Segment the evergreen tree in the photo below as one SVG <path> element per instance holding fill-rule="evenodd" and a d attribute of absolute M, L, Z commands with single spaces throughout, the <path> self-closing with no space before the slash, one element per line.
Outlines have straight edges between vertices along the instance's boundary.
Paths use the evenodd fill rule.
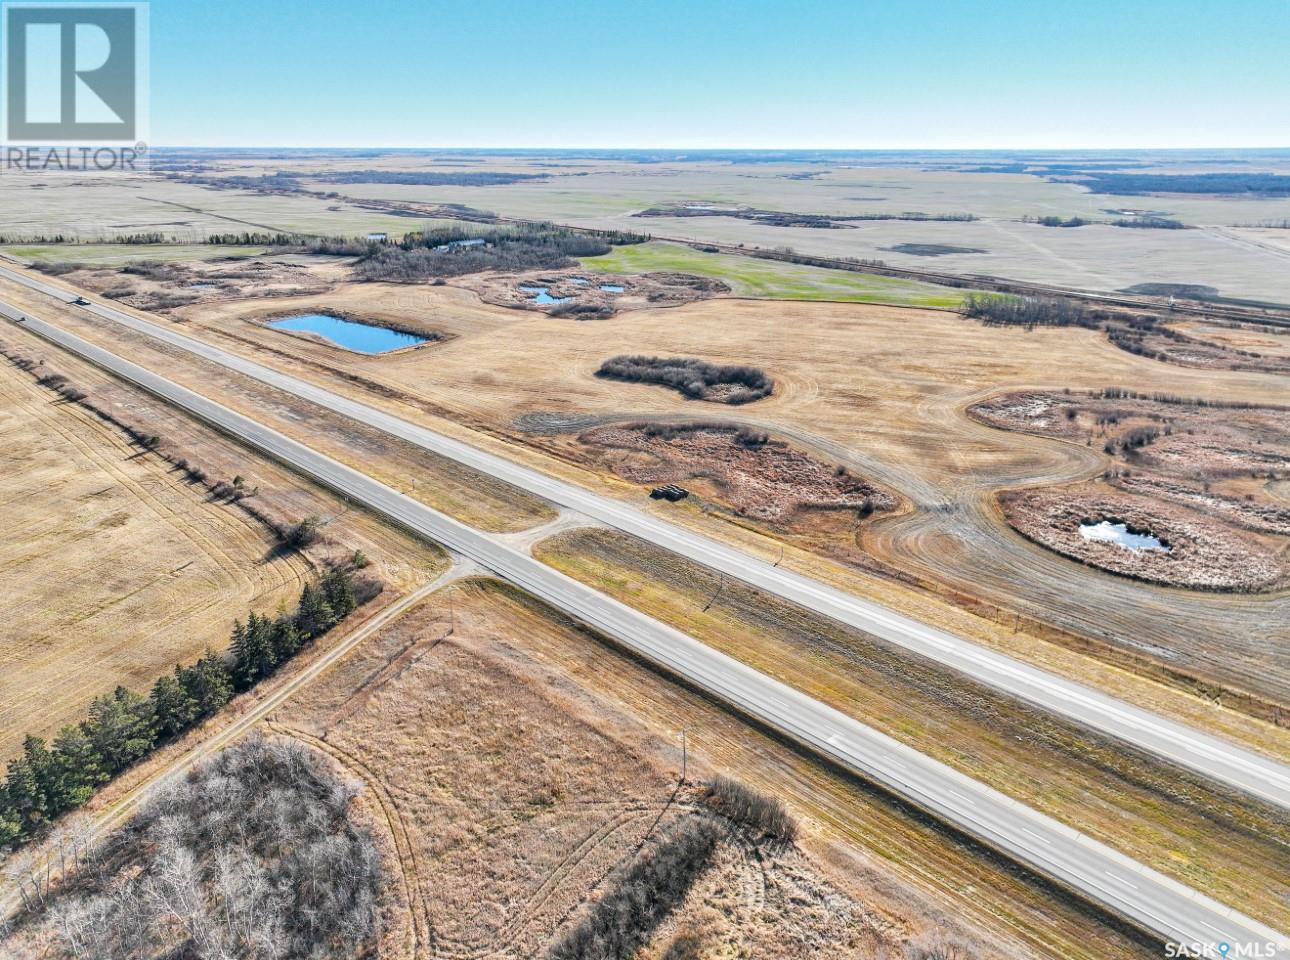
<path fill-rule="evenodd" d="M 11 817 L 24 832 L 44 821 L 47 815 L 47 799 L 36 770 L 29 759 L 28 742 L 35 739 L 29 736 L 24 744 L 24 754 L 9 761 L 5 784 L 5 794 Z M 44 745 L 40 743 L 38 748 L 43 749 Z"/>
<path fill-rule="evenodd" d="M 242 664 L 247 658 L 247 629 L 241 621 L 237 620 L 234 624 L 230 641 L 230 652 L 232 656 L 234 665 L 233 673 L 237 675 L 238 671 L 237 665 Z"/>
<path fill-rule="evenodd" d="M 274 621 L 272 630 L 271 643 L 274 654 L 278 663 L 284 662 L 295 654 L 303 644 L 304 639 L 294 619 L 286 616 L 280 616 Z"/>
<path fill-rule="evenodd" d="M 84 729 L 94 748 L 103 759 L 106 773 L 114 775 L 149 752 L 155 744 L 151 701 L 121 686 L 111 695 L 103 695 L 93 701 Z"/>
<path fill-rule="evenodd" d="M 29 766 L 37 788 L 45 800 L 44 806 L 51 817 L 56 812 L 49 809 L 51 805 L 49 801 L 54 791 L 56 776 L 54 758 L 43 739 L 29 734 L 25 737 L 23 747 L 23 757 Z"/>
<path fill-rule="evenodd" d="M 69 725 L 62 728 L 53 741 L 53 754 L 56 773 L 54 790 L 51 799 L 55 808 L 60 812 L 79 807 L 90 799 L 98 785 L 107 780 L 107 776 L 103 769 L 101 757 L 86 734 L 80 727 Z"/>
<path fill-rule="evenodd" d="M 336 618 L 331 606 L 321 590 L 311 583 L 307 583 L 303 588 L 296 617 L 296 623 L 305 637 L 311 639 L 322 634 L 334 624 Z"/>
<path fill-rule="evenodd" d="M 248 618 L 242 632 L 240 648 L 235 651 L 235 662 L 233 670 L 234 681 L 239 689 L 247 689 L 260 679 L 272 672 L 277 662 L 273 644 L 273 623 L 268 618 L 252 613 Z"/>
<path fill-rule="evenodd" d="M 13 845 L 22 833 L 22 826 L 20 821 L 7 803 L 0 804 L 0 849 Z"/>
<path fill-rule="evenodd" d="M 228 703 L 233 694 L 232 679 L 224 658 L 209 648 L 203 658 L 190 667 L 177 669 L 177 676 L 190 698 L 196 703 L 199 717 L 208 716 Z"/>
<path fill-rule="evenodd" d="M 321 590 L 331 608 L 337 623 L 348 615 L 358 606 L 351 576 L 342 568 L 334 568 L 320 582 Z"/>
<path fill-rule="evenodd" d="M 198 705 L 175 676 L 163 676 L 157 680 L 150 697 L 155 718 L 157 733 L 164 738 L 171 738 L 181 733 L 192 725 L 198 714 Z"/>

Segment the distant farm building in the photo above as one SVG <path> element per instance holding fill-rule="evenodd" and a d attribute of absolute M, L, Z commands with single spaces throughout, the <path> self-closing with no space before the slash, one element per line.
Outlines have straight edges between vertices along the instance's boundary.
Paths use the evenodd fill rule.
<path fill-rule="evenodd" d="M 482 238 L 473 238 L 469 239 L 452 241 L 448 243 L 435 247 L 435 251 L 448 251 L 485 245 L 486 241 Z"/>
<path fill-rule="evenodd" d="M 388 235 L 383 232 L 376 232 L 372 233 L 368 233 L 366 237 L 368 242 L 386 242 L 388 239 Z"/>

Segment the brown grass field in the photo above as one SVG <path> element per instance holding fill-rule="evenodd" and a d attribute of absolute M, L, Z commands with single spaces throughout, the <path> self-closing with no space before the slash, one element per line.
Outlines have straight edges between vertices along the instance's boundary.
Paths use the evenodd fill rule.
<path fill-rule="evenodd" d="M 1164 658 L 1188 675 L 1281 703 L 1290 702 L 1290 660 L 1276 642 L 1290 600 L 1284 591 L 1263 597 L 1209 596 L 1154 588 L 1085 569 L 1008 531 L 992 499 L 998 488 L 1069 483 L 1099 474 L 1110 461 L 1096 448 L 1004 433 L 970 421 L 963 410 L 987 396 L 1019 389 L 1100 389 L 1106 385 L 1260 404 L 1283 400 L 1284 378 L 1256 373 L 1188 369 L 1134 356 L 1111 345 L 1097 332 L 1074 329 L 1024 331 L 983 327 L 948 313 L 874 306 L 718 299 L 667 309 L 634 311 L 606 321 L 585 323 L 490 307 L 451 287 L 354 285 L 299 302 L 300 307 L 332 306 L 359 315 L 379 301 L 383 315 L 418 317 L 457 334 L 447 343 L 385 358 L 348 356 L 323 344 L 290 342 L 297 360 L 282 357 L 284 336 L 246 322 L 262 308 L 254 302 L 204 305 L 179 311 L 191 331 L 268 362 L 349 390 L 336 373 L 357 373 L 414 402 L 442 430 L 491 435 L 535 449 L 547 470 L 578 463 L 577 477 L 620 495 L 634 489 L 603 478 L 613 468 L 576 437 L 587 424 L 607 420 L 723 420 L 767 430 L 910 500 L 912 510 L 855 527 L 847 515 L 813 513 L 762 531 L 859 567 L 888 569 L 895 578 L 1034 618 L 1120 649 L 1126 658 Z M 740 409 L 713 413 L 663 388 L 599 380 L 593 374 L 604 359 L 623 351 L 696 356 L 715 362 L 755 364 L 777 379 L 776 395 Z M 728 537 L 751 522 L 722 511 L 672 508 L 670 514 Z M 533 417 L 568 418 L 573 428 L 533 433 L 520 429 Z M 1146 606 L 1157 612 L 1149 620 L 1135 613 Z M 856 582 L 854 589 L 886 589 Z"/>
<path fill-rule="evenodd" d="M 1282 644 L 1288 595 L 1226 596 L 1156 588 L 1089 569 L 1029 542 L 1009 529 L 993 500 L 998 488 L 1069 483 L 1099 474 L 1109 462 L 1099 449 L 991 429 L 965 416 L 970 404 L 1008 390 L 1121 387 L 1267 403 L 1281 397 L 1281 378 L 1244 372 L 1188 370 L 1127 354 L 1093 331 L 988 329 L 948 313 L 857 305 L 716 300 L 585 323 L 481 304 L 476 295 L 450 287 L 355 284 L 300 301 L 232 302 L 183 308 L 173 320 L 190 333 L 444 431 L 740 544 L 757 554 L 786 563 L 993 646 L 1113 689 L 1129 698 L 1285 754 L 1286 746 L 1205 702 L 1181 698 L 1062 651 L 1048 639 L 1139 672 L 1180 683 L 1254 694 L 1257 707 L 1285 702 L 1290 670 Z M 619 481 L 576 437 L 587 425 L 618 418 L 694 420 L 701 406 L 659 387 L 603 381 L 593 375 L 601 361 L 623 350 L 701 356 L 714 362 L 755 363 L 777 379 L 776 396 L 717 416 L 766 430 L 908 499 L 911 510 L 855 526 L 846 513 L 813 513 L 771 526 L 733 515 L 716 500 L 661 506 L 646 499 L 644 488 Z M 405 453 L 382 437 L 116 328 L 106 328 L 9 284 L 0 284 L 5 297 L 58 316 L 70 329 L 146 363 L 163 363 L 171 376 L 242 408 L 455 514 L 495 529 L 518 529 L 551 515 L 518 494 L 415 452 Z M 453 339 L 389 357 L 361 356 L 263 328 L 254 318 L 289 305 L 424 323 L 447 330 Z M 535 418 L 555 426 L 537 433 L 520 429 Z"/>
<path fill-rule="evenodd" d="M 941 937 L 981 957 L 1147 955 L 1149 948 L 1043 891 L 983 855 L 844 777 L 822 769 L 703 699 L 661 678 L 524 596 L 490 581 L 465 581 L 442 591 L 356 649 L 348 658 L 276 714 L 269 727 L 324 750 L 367 786 L 370 808 L 392 858 L 393 878 L 382 956 L 536 956 L 555 933 L 576 921 L 580 904 L 601 894 L 605 875 L 662 822 L 695 803 L 692 789 L 677 790 L 680 728 L 689 730 L 691 784 L 720 771 L 785 799 L 806 828 L 797 848 L 785 852 L 735 834 L 680 909 L 658 930 L 640 956 L 660 959 L 680 932 L 700 930 L 707 956 L 903 956 L 902 951 Z"/>
<path fill-rule="evenodd" d="M 1279 379 L 1251 373 L 1184 370 L 1125 354 L 1089 330 L 992 330 L 944 312 L 848 305 L 717 300 L 585 323 L 487 305 L 455 287 L 343 285 L 324 295 L 192 305 L 163 320 L 223 346 L 751 547 L 788 563 L 977 638 L 1285 756 L 1285 733 L 1100 665 L 1022 632 L 997 629 L 1015 609 L 1112 642 L 1147 637 L 1156 650 L 1277 696 L 1284 656 L 1273 644 L 1287 596 L 1207 596 L 1124 581 L 1060 558 L 1010 532 L 993 506 L 998 488 L 1073 482 L 1099 473 L 1107 461 L 1097 448 L 991 429 L 965 416 L 970 404 L 1008 390 L 1114 386 L 1275 403 Z M 663 926 L 643 956 L 663 958 L 680 934 L 695 930 L 729 955 L 792 956 L 811 943 L 842 957 L 891 953 L 938 935 L 969 943 L 973 956 L 1134 956 L 1150 948 L 856 782 L 821 768 L 506 589 L 474 583 L 452 588 L 447 624 L 442 595 L 377 636 L 272 718 L 271 729 L 301 738 L 362 778 L 397 872 L 387 955 L 530 955 L 565 925 L 654 826 L 695 800 L 669 779 L 677 727 L 690 729 L 698 771 L 725 771 L 788 801 L 807 826 L 800 852 L 775 858 L 745 839 L 728 846 L 681 911 Z M 1280 925 L 1287 891 L 1275 867 L 1288 830 L 1283 818 L 1231 799 L 951 678 L 917 671 L 882 647 L 733 590 L 706 618 L 694 618 L 712 578 L 600 535 L 572 534 L 541 548 L 552 562 L 829 701 L 863 705 L 864 718 L 1165 870 Z M 580 435 L 590 423 L 707 420 L 745 424 L 903 497 L 902 509 L 860 523 L 847 511 L 808 512 L 758 519 L 734 511 L 717 482 L 677 507 L 649 503 L 645 487 L 624 482 Z M 211 395 L 466 520 L 494 530 L 524 530 L 555 516 L 549 505 L 312 407 L 0 281 L 0 295 Z M 595 379 L 600 361 L 625 349 L 759 365 L 777 380 L 776 395 L 738 410 L 705 411 L 665 389 Z M 450 339 L 387 357 L 365 357 L 262 327 L 263 315 L 299 306 L 443 329 Z M 248 472 L 287 515 L 323 514 L 333 542 L 375 553 L 404 587 L 427 580 L 441 561 L 407 559 L 405 539 L 258 464 Z M 6 338 L 56 364 L 96 400 L 129 407 L 177 450 L 200 449 L 221 475 L 241 472 L 250 455 L 6 327 Z M 1136 613 L 1149 596 L 1169 599 L 1152 621 Z M 20 372 L 9 377 L 74 415 Z M 688 586 L 666 598 L 656 588 L 664 581 Z"/>
<path fill-rule="evenodd" d="M 268 613 L 293 596 L 329 553 L 364 549 L 380 577 L 396 587 L 423 581 L 439 562 L 432 547 L 405 547 L 395 533 L 361 514 L 348 514 L 333 497 L 18 330 L 7 326 L 2 337 L 8 350 L 42 362 L 39 370 L 60 372 L 120 418 L 155 429 L 165 440 L 156 454 L 141 450 L 119 427 L 37 384 L 33 376 L 0 357 L 0 511 L 0 524 L 8 533 L 0 550 L 0 587 L 6 598 L 6 626 L 0 656 L 0 757 L 13 755 L 27 732 L 48 737 L 62 724 L 80 719 L 90 699 L 121 684 L 146 692 L 158 675 L 198 658 L 207 646 L 225 647 L 232 621 L 253 609 Z M 204 486 L 187 481 L 160 453 L 186 457 L 216 479 L 242 474 L 260 492 L 245 503 L 286 523 L 313 513 L 328 519 L 325 540 L 305 553 L 282 553 L 271 528 L 246 510 L 212 498 Z"/>
<path fill-rule="evenodd" d="M 735 583 L 724 584 L 707 570 L 612 531 L 582 530 L 565 533 L 539 544 L 535 553 L 547 563 L 908 744 L 1195 887 L 1211 891 L 1278 926 L 1290 920 L 1284 906 L 1290 889 L 1277 863 L 1290 836 L 1290 817 L 1230 793 L 1169 765 L 1141 756 L 1128 756 L 1117 744 L 965 681 L 875 639 Z"/>

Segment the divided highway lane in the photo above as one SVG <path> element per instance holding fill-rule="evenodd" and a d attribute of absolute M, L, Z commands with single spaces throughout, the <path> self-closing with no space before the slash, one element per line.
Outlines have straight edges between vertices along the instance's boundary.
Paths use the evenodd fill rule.
<path fill-rule="evenodd" d="M 1072 890 L 1128 918 L 1166 940 L 1216 952 L 1220 943 L 1230 944 L 1234 956 L 1290 957 L 1290 938 L 1199 893 L 941 763 L 549 567 L 489 535 L 473 529 L 240 414 L 28 314 L 22 322 L 29 330 L 158 396 L 426 538 L 452 549 L 655 663 L 817 753 L 861 775 Z M 10 306 L 0 304 L 0 313 L 15 319 L 21 314 Z"/>
<path fill-rule="evenodd" d="M 83 308 L 99 317 L 167 343 L 458 462 L 775 595 L 950 667 L 981 683 L 1277 805 L 1290 809 L 1290 767 L 1277 761 L 917 621 L 875 603 L 750 556 L 737 549 L 658 518 L 636 508 L 544 474 L 295 377 L 274 370 L 171 329 L 96 303 Z M 69 304 L 75 295 L 55 285 L 0 266 L 0 275 Z"/>

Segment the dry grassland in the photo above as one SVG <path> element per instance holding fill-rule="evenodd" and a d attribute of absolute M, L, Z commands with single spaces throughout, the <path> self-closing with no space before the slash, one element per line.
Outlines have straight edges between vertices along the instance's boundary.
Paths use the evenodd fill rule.
<path fill-rule="evenodd" d="M 1191 337 L 1216 343 L 1226 348 L 1257 353 L 1267 357 L 1290 359 L 1290 330 L 1279 328 L 1260 328 L 1222 325 L 1200 321 L 1188 321 L 1169 325 Z"/>
<path fill-rule="evenodd" d="M 64 324 L 67 329 L 145 365 L 164 372 L 169 378 L 214 398 L 465 521 L 489 530 L 518 530 L 555 517 L 555 512 L 544 502 L 370 428 L 284 394 L 141 335 L 87 321 L 83 312 L 51 305 L 50 300 L 0 280 L 0 297 Z M 286 335 L 249 321 L 227 338 L 225 344 L 246 352 L 267 364 L 282 363 L 284 368 L 305 376 L 318 375 L 319 362 L 307 360 L 311 350 L 339 365 L 322 368 L 327 374 L 338 370 L 350 385 L 356 382 L 380 396 L 402 400 L 395 405 L 402 415 L 410 415 L 405 402 L 418 403 L 368 378 L 360 355 Z M 278 311 L 279 300 L 258 303 L 257 315 Z M 267 337 L 270 345 L 247 350 L 257 337 Z"/>
<path fill-rule="evenodd" d="M 763 369 L 778 382 L 776 395 L 744 409 L 720 412 L 720 419 L 770 431 L 911 500 L 913 512 L 870 522 L 853 531 L 848 521 L 771 531 L 800 537 L 804 545 L 853 562 L 862 550 L 908 577 L 1044 618 L 1064 629 L 1099 637 L 1219 683 L 1290 701 L 1290 658 L 1272 642 L 1290 597 L 1220 598 L 1175 592 L 1168 596 L 1083 569 L 1006 530 L 992 499 L 997 488 L 1068 482 L 1099 474 L 1108 462 L 1100 450 L 1002 433 L 969 421 L 962 410 L 986 395 L 1023 388 L 1092 389 L 1114 386 L 1220 399 L 1274 404 L 1284 398 L 1283 378 L 1251 373 L 1189 370 L 1134 356 L 1112 346 L 1097 332 L 1072 329 L 1025 331 L 987 328 L 945 313 L 850 305 L 716 300 L 656 311 L 639 311 L 595 324 L 530 316 L 435 347 L 362 364 L 371 377 L 424 400 L 457 422 L 503 436 L 522 416 L 568 417 L 574 425 L 566 435 L 509 433 L 557 459 L 586 463 L 589 451 L 576 435 L 596 420 L 691 420 L 714 416 L 698 404 L 652 386 L 605 381 L 593 375 L 605 358 L 624 352 L 695 356 L 717 363 L 748 363 Z M 189 311 L 193 326 L 219 329 L 218 314 Z M 440 298 L 446 310 L 461 294 L 421 287 L 423 297 Z M 1137 613 L 1146 607 L 1160 611 L 1149 620 Z M 672 511 L 686 521 L 693 511 Z"/>
<path fill-rule="evenodd" d="M 1154 673 L 1162 662 L 1185 677 L 1285 701 L 1290 669 L 1278 637 L 1285 633 L 1287 596 L 1217 597 L 1154 588 L 1088 570 L 1010 532 L 993 501 L 998 488 L 1066 483 L 1101 473 L 1108 461 L 1099 450 L 994 430 L 970 421 L 962 411 L 976 401 L 1007 390 L 1132 386 L 1136 389 L 1267 403 L 1282 396 L 1281 378 L 1242 372 L 1187 370 L 1127 354 L 1093 331 L 990 329 L 945 313 L 868 306 L 720 300 L 584 323 L 485 305 L 473 295 L 449 286 L 349 285 L 298 305 L 431 324 L 454 335 L 450 341 L 387 357 L 364 357 L 282 335 L 250 322 L 268 306 L 254 302 L 187 307 L 181 314 L 187 332 L 371 402 L 416 421 L 635 503 L 775 559 L 785 538 L 795 547 L 784 562 L 1015 654 L 1126 690 L 1133 684 L 1039 641 L 1044 632 L 1017 633 L 1023 615 L 1096 640 L 1095 652 L 1122 666 Z M 908 498 L 912 511 L 853 527 L 845 515 L 812 514 L 810 524 L 749 527 L 748 521 L 701 503 L 660 507 L 592 462 L 575 436 L 590 425 L 616 419 L 692 420 L 701 416 L 700 405 L 655 387 L 604 381 L 593 375 L 604 359 L 627 350 L 758 365 L 777 380 L 777 394 L 745 410 L 720 410 L 720 418 L 771 432 Z M 388 456 L 389 443 L 355 428 L 312 430 L 328 418 L 315 410 L 307 419 L 264 391 L 115 329 L 103 330 L 69 310 L 62 317 L 74 331 L 149 362 L 165 362 L 171 375 L 263 417 L 343 458 L 358 451 Z M 412 485 L 405 471 L 386 476 L 449 511 L 474 512 L 499 525 L 513 513 L 485 510 L 475 490 L 452 503 L 453 484 Z M 1146 684 L 1130 697 L 1236 733 L 1221 711 L 1195 710 Z M 967 617 L 911 584 L 934 591 L 989 618 Z M 0 284 L 11 298 L 49 311 L 48 301 Z M 391 471 L 383 459 L 368 454 L 361 463 L 372 472 Z M 556 425 L 540 433 L 523 432 L 534 418 Z M 858 569 L 888 571 L 884 581 L 856 575 Z"/>
<path fill-rule="evenodd" d="M 660 959 L 682 933 L 697 933 L 708 956 L 894 956 L 937 935 L 969 945 L 970 955 L 984 957 L 1146 955 L 1149 950 L 1075 907 L 855 783 L 813 764 L 698 696 L 672 684 L 511 589 L 484 581 L 468 581 L 444 591 L 382 631 L 277 714 L 271 726 L 329 753 L 368 787 L 376 821 L 397 862 L 383 956 L 530 957 L 579 917 L 580 904 L 603 893 L 608 872 L 634 854 L 642 839 L 696 802 L 692 790 L 677 790 L 678 729 L 689 729 L 691 782 L 721 771 L 785 799 L 805 823 L 800 848 L 786 851 L 737 833 L 726 841 L 690 896 L 656 933 L 640 956 Z"/>
<path fill-rule="evenodd" d="M 15 753 L 25 732 L 48 736 L 64 723 L 79 719 L 92 698 L 121 684 L 145 691 L 159 675 L 227 643 L 230 622 L 252 608 L 267 613 L 294 597 L 303 581 L 331 552 L 364 549 L 379 577 L 400 588 L 424 580 L 438 562 L 434 548 L 402 549 L 393 531 L 362 515 L 348 514 L 336 500 L 198 425 L 7 324 L 2 336 L 7 349 L 43 362 L 38 371 L 61 372 L 119 419 L 153 429 L 164 439 L 156 454 L 143 451 L 119 428 L 75 403 L 66 402 L 6 360 L 0 360 L 0 522 L 7 533 L 0 551 L 0 588 L 7 600 L 6 626 L 0 656 L 0 757 Z M 328 520 L 325 539 L 306 554 L 281 552 L 270 527 L 241 507 L 211 497 L 206 486 L 192 482 L 158 454 L 183 457 L 206 471 L 210 483 L 243 474 L 247 488 L 260 491 L 243 503 L 273 520 L 289 522 L 314 513 Z"/>
<path fill-rule="evenodd" d="M 703 568 L 609 530 L 567 532 L 538 545 L 536 553 L 545 562 L 874 727 L 1186 883 L 1228 902 L 1237 902 L 1275 927 L 1290 921 L 1286 898 L 1290 888 L 1279 862 L 1290 837 L 1290 817 L 1272 807 L 1254 803 L 1171 766 L 1124 750 L 1122 746 L 973 684 L 873 638 L 736 583 L 725 583 Z"/>

